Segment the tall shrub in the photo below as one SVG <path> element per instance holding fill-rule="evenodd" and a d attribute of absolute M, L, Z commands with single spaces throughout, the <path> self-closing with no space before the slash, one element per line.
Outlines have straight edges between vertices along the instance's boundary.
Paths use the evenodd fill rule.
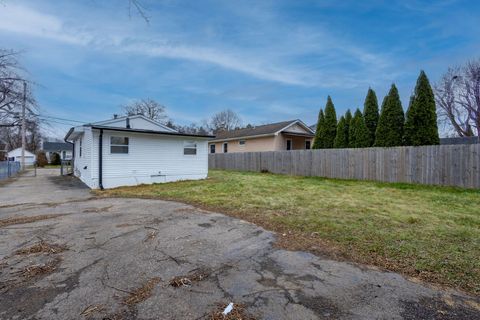
<path fill-rule="evenodd" d="M 42 167 L 43 167 L 48 164 L 48 161 L 46 155 L 44 151 L 38 151 L 36 154 L 36 160 L 37 166 Z"/>
<path fill-rule="evenodd" d="M 323 109 L 320 109 L 317 121 L 317 125 L 315 135 L 314 142 L 312 148 L 315 149 L 319 149 L 323 148 L 323 141 L 321 137 L 324 126 L 325 118 L 324 114 Z"/>
<path fill-rule="evenodd" d="M 420 146 L 421 145 L 438 145 L 440 141 L 438 132 L 436 108 L 434 95 L 427 76 L 422 69 L 418 78 L 411 103 L 407 111 L 404 132 L 404 141 L 406 145 Z"/>
<path fill-rule="evenodd" d="M 344 116 L 341 116 L 341 117 L 338 123 L 336 136 L 334 142 L 334 148 L 347 148 L 348 146 L 348 133 L 346 130 L 346 121 Z"/>
<path fill-rule="evenodd" d="M 358 109 L 357 109 L 352 120 L 349 131 L 349 148 L 364 148 L 370 146 L 370 134 L 365 122 L 362 112 Z"/>
<path fill-rule="evenodd" d="M 349 130 L 351 122 L 353 117 L 351 112 L 348 108 L 345 114 L 345 129 L 347 140 L 347 145 L 348 147 L 349 134 Z"/>
<path fill-rule="evenodd" d="M 364 104 L 364 110 L 363 112 L 365 123 L 369 131 L 369 146 L 373 145 L 375 141 L 375 135 L 378 122 L 379 118 L 379 110 L 377 97 L 375 92 L 373 89 L 369 88 Z"/>
<path fill-rule="evenodd" d="M 403 145 L 404 117 L 404 113 L 396 86 L 393 83 L 388 95 L 384 100 L 382 107 L 376 132 L 375 146 L 380 147 L 390 147 Z"/>
<path fill-rule="evenodd" d="M 337 120 L 336 113 L 334 105 L 330 96 L 328 96 L 326 105 L 325 110 L 325 117 L 323 137 L 323 144 L 324 148 L 333 148 L 334 140 L 336 136 L 337 126 Z"/>

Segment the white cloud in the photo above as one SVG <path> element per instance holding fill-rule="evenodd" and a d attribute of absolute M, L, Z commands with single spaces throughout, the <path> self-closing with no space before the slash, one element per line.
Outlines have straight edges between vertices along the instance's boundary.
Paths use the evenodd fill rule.
<path fill-rule="evenodd" d="M 86 44 L 89 40 L 85 35 L 75 34 L 77 35 L 70 34 L 65 30 L 63 22 L 57 17 L 50 15 L 41 13 L 25 6 L 17 5 L 9 3 L 2 6 L 0 12 L 0 31 L 17 33 L 29 36 L 50 39 L 71 44 Z"/>
<path fill-rule="evenodd" d="M 145 56 L 192 61 L 211 64 L 226 69 L 246 74 L 259 79 L 290 85 L 330 88 L 337 87 L 353 87 L 365 84 L 367 80 L 364 74 L 361 78 L 352 71 L 335 72 L 339 67 L 328 66 L 329 62 L 338 62 L 339 57 L 335 53 L 347 59 L 378 69 L 386 66 L 384 59 L 350 43 L 339 40 L 325 32 L 304 28 L 293 30 L 285 30 L 284 41 L 275 41 L 278 34 L 271 39 L 266 39 L 257 47 L 229 46 L 221 40 L 208 46 L 196 44 L 196 40 L 183 34 L 161 33 L 150 34 L 146 32 L 141 34 L 118 26 L 110 26 L 105 31 L 101 24 L 86 27 L 86 21 L 76 22 L 68 20 L 68 23 L 56 16 L 40 12 L 27 6 L 9 3 L 0 10 L 0 32 L 12 32 L 32 37 L 52 40 L 71 45 L 86 46 L 92 49 L 120 53 L 132 53 Z M 327 67 L 314 69 L 295 60 L 304 54 L 324 55 Z M 178 42 L 177 37 L 184 40 Z M 275 16 L 269 16 L 270 21 Z"/>

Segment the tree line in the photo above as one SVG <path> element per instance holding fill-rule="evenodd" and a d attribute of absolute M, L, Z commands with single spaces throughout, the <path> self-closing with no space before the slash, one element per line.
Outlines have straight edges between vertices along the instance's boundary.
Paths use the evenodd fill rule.
<path fill-rule="evenodd" d="M 406 114 L 404 112 L 398 91 L 393 83 L 389 92 L 384 98 L 380 109 L 375 91 L 369 87 L 364 103 L 363 113 L 358 107 L 353 115 L 349 109 L 337 122 L 337 117 L 334 104 L 330 96 L 328 96 L 325 108 L 319 112 L 313 149 L 338 148 L 354 148 L 434 145 L 440 142 L 438 130 L 435 97 L 426 73 L 421 71 L 413 94 L 410 98 L 410 102 Z"/>

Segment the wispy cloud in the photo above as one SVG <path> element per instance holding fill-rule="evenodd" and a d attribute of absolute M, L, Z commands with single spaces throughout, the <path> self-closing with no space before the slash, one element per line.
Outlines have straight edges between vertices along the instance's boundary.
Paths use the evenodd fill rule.
<path fill-rule="evenodd" d="M 355 86 L 363 81 L 354 77 L 353 72 L 348 75 L 336 76 L 322 70 L 290 62 L 295 56 L 310 53 L 319 54 L 327 54 L 328 50 L 335 52 L 339 52 L 363 63 L 374 65 L 378 68 L 385 63 L 380 57 L 350 43 L 343 43 L 317 31 L 305 29 L 293 30 L 286 35 L 290 43 L 269 43 L 268 39 L 258 48 L 245 49 L 241 47 L 229 46 L 218 42 L 211 46 L 205 46 L 187 42 L 174 41 L 170 39 L 171 35 L 159 33 L 152 37 L 133 33 L 122 30 L 118 33 L 106 32 L 102 30 L 87 29 L 81 26 L 72 24 L 67 25 L 60 17 L 43 13 L 23 5 L 8 4 L 0 12 L 0 31 L 13 32 L 27 36 L 56 41 L 71 45 L 85 46 L 98 50 L 107 50 L 117 53 L 130 53 L 152 57 L 184 60 L 199 63 L 205 63 L 245 74 L 260 79 L 284 84 L 311 87 Z M 332 60 L 332 56 L 325 56 L 326 59 Z M 329 82 L 323 81 L 328 77 Z"/>

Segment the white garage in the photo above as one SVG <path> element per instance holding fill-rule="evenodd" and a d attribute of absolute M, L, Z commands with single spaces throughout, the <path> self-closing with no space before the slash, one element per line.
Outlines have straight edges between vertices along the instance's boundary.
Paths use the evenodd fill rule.
<path fill-rule="evenodd" d="M 11 161 L 17 161 L 21 163 L 22 161 L 22 150 L 21 148 L 17 148 L 7 153 L 7 158 Z M 36 155 L 26 150 L 25 151 L 25 166 L 29 166 L 34 164 L 36 160 Z"/>

